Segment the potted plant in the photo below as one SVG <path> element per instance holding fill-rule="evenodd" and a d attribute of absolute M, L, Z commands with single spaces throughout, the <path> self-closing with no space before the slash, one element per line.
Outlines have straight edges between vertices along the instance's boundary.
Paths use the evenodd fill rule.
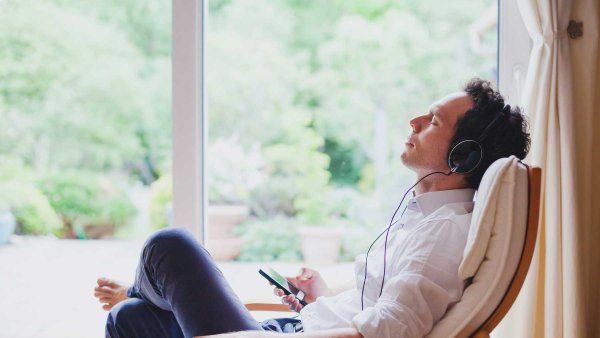
<path fill-rule="evenodd" d="M 11 236 L 14 232 L 17 224 L 15 217 L 7 206 L 0 205 L 0 245 L 8 243 Z"/>
<path fill-rule="evenodd" d="M 206 229 L 207 248 L 215 260 L 227 261 L 235 259 L 240 253 L 244 240 L 235 234 L 234 229 L 248 217 L 250 211 L 247 203 L 250 190 L 263 182 L 264 178 L 260 170 L 263 163 L 258 145 L 253 146 L 250 150 L 245 150 L 236 138 L 218 140 L 209 146 L 208 153 L 208 195 L 209 199 L 208 214 L 208 225 Z"/>
<path fill-rule="evenodd" d="M 339 206 L 335 202 L 334 196 L 328 191 L 319 192 L 315 190 L 315 193 L 304 199 L 297 201 L 301 211 L 298 216 L 302 220 L 303 224 L 299 229 L 302 254 L 306 263 L 311 264 L 332 264 L 338 261 L 340 250 L 344 225 L 344 221 L 336 211 Z"/>
<path fill-rule="evenodd" d="M 300 227 L 299 231 L 301 242 L 301 249 L 304 260 L 307 264 L 332 264 L 338 261 L 339 254 L 341 246 L 342 230 L 339 226 L 332 227 L 322 226 L 316 226 L 308 223 L 306 226 Z"/>

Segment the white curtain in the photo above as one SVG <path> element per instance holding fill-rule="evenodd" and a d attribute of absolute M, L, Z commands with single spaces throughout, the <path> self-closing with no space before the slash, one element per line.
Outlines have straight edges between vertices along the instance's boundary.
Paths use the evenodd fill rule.
<path fill-rule="evenodd" d="M 524 285 L 515 303 L 505 318 L 493 332 L 491 337 L 600 337 L 600 177 L 600 105 L 600 60 L 598 52 L 598 20 L 600 16 L 598 0 L 518 0 L 519 9 L 533 44 L 521 104 L 530 118 L 533 135 L 529 162 L 542 168 L 542 193 L 540 225 L 534 257 Z M 583 36 L 575 39 L 569 37 L 567 30 L 570 20 L 583 22 Z"/>

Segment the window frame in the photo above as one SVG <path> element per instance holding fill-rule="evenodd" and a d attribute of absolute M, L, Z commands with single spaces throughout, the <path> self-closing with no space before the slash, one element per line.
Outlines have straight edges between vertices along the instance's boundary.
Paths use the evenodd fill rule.
<path fill-rule="evenodd" d="M 208 0 L 172 0 L 172 139 L 172 170 L 173 192 L 172 219 L 175 226 L 187 228 L 204 244 L 207 203 L 205 164 L 205 146 L 207 142 L 205 67 L 205 36 L 207 20 Z"/>
<path fill-rule="evenodd" d="M 522 99 L 521 94 L 525 81 L 528 68 L 530 54 L 532 47 L 532 43 L 525 25 L 522 19 L 518 6 L 517 0 L 498 0 L 498 87 L 500 91 L 504 96 L 507 102 L 513 105 L 521 105 Z"/>

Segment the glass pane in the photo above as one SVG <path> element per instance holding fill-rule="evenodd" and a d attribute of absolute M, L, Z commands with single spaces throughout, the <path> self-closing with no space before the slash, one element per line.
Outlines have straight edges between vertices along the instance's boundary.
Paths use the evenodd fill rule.
<path fill-rule="evenodd" d="M 3 337 L 97 337 L 103 335 L 107 314 L 94 294 L 97 277 L 106 276 L 127 286 L 132 283 L 143 240 L 153 231 L 168 224 L 171 187 L 171 0 L 106 0 L 0 0 L 0 294 Z"/>
<path fill-rule="evenodd" d="M 464 0 L 448 2 L 432 1 L 226 1 L 210 0 L 207 54 L 209 140 L 207 160 L 209 203 L 207 236 L 209 249 L 220 260 L 333 262 L 352 260 L 358 252 L 363 254 L 379 229 L 387 224 L 404 190 L 412 184 L 414 177 L 399 161 L 409 129 L 409 118 L 425 111 L 433 101 L 460 89 L 468 79 L 477 76 L 496 81 L 497 61 L 497 3 L 491 0 L 476 2 Z"/>
<path fill-rule="evenodd" d="M 26 235 L 52 235 L 62 238 L 141 238 L 154 229 L 167 224 L 168 204 L 170 197 L 171 126 L 170 51 L 171 47 L 170 2 L 53 0 L 49 1 L 0 1 L 0 131 L 0 212 L 14 215 L 17 222 L 16 233 Z"/>

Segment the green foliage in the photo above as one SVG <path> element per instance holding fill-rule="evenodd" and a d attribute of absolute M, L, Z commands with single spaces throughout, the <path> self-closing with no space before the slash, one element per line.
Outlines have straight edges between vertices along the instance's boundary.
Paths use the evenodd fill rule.
<path fill-rule="evenodd" d="M 249 200 L 250 191 L 255 188 L 264 183 L 266 176 L 261 172 L 265 165 L 265 161 L 258 143 L 246 150 L 241 144 L 237 138 L 232 138 L 228 139 L 219 139 L 208 145 L 207 168 L 207 178 L 209 202 L 216 204 L 231 204 L 242 203 L 247 204 Z"/>
<path fill-rule="evenodd" d="M 5 205 L 9 207 L 15 216 L 19 226 L 19 232 L 25 234 L 42 235 L 53 234 L 59 236 L 62 234 L 62 222 L 52 207 L 44 194 L 32 184 L 24 181 L 0 182 L 0 205 Z"/>
<path fill-rule="evenodd" d="M 125 192 L 107 178 L 95 173 L 77 171 L 68 171 L 45 176 L 38 181 L 39 187 L 49 199 L 51 205 L 61 217 L 67 226 L 72 227 L 77 233 L 81 233 L 83 226 L 107 225 L 117 227 L 124 226 L 135 213 L 135 209 Z"/>
<path fill-rule="evenodd" d="M 282 216 L 277 216 L 267 221 L 249 221 L 237 227 L 236 232 L 241 235 L 244 240 L 244 244 L 240 255 L 236 260 L 245 261 L 257 261 L 261 262 L 276 261 L 299 261 L 301 258 L 300 243 L 297 230 L 299 225 L 294 219 Z"/>
<path fill-rule="evenodd" d="M 35 177 L 31 171 L 18 160 L 0 155 L 0 209 L 7 207 L 12 211 L 16 218 L 19 226 L 18 231 L 24 234 L 45 235 L 47 234 L 62 235 L 62 223 L 46 197 L 32 182 Z"/>
<path fill-rule="evenodd" d="M 265 170 L 268 180 L 252 191 L 250 202 L 253 212 L 260 217 L 268 218 L 280 213 L 290 216 L 303 213 L 309 206 L 311 199 L 325 191 L 331 174 L 326 170 L 329 164 L 329 157 L 318 150 L 323 146 L 323 139 L 311 128 L 307 126 L 310 122 L 308 115 L 304 115 L 304 119 L 296 121 L 289 119 L 287 125 L 280 126 L 281 137 L 278 141 L 264 148 L 264 154 L 267 164 Z M 298 119 L 303 116 L 301 114 L 297 114 Z"/>
<path fill-rule="evenodd" d="M 207 168 L 209 202 L 249 204 L 256 221 L 246 235 L 267 238 L 278 231 L 285 246 L 292 242 L 276 225 L 291 223 L 290 217 L 303 224 L 347 227 L 343 255 L 351 256 L 365 230 L 378 224 L 392 207 L 394 192 L 412 178 L 400 161 L 404 138 L 409 134 L 408 117 L 426 110 L 432 101 L 459 88 L 460 84 L 474 75 L 488 77 L 495 66 L 495 58 L 473 52 L 469 47 L 469 26 L 492 1 L 455 1 L 335 0 L 327 1 L 211 0 L 207 39 L 208 115 L 209 126 Z M 0 195 L 13 206 L 19 206 L 22 229 L 33 233 L 57 232 L 61 227 L 52 205 L 69 226 L 107 223 L 124 224 L 131 216 L 132 205 L 108 177 L 117 172 L 152 188 L 150 217 L 153 228 L 167 225 L 167 209 L 172 198 L 171 177 L 171 0 L 0 0 L 0 154 L 21 160 L 0 168 L 0 185 L 9 184 Z M 58 173 L 41 178 L 39 186 L 51 197 L 50 203 L 34 183 L 40 173 Z M 261 246 L 249 246 L 250 257 L 269 247 L 265 239 Z M 277 253 L 267 257 L 297 257 L 292 254 Z M 487 34 L 485 42 L 494 45 L 495 36 Z M 272 247 L 273 252 L 284 252 L 286 248 Z"/>
<path fill-rule="evenodd" d="M 172 190 L 172 175 L 168 173 L 162 176 L 151 185 L 151 194 L 149 210 L 150 224 L 153 229 L 157 230 L 169 226 L 169 218 L 168 211 L 172 204 L 173 195 Z"/>
<path fill-rule="evenodd" d="M 328 170 L 331 174 L 331 182 L 340 185 L 344 185 L 353 186 L 357 184 L 361 177 L 361 169 L 364 167 L 366 159 L 364 154 L 355 147 L 346 147 L 339 144 L 334 140 L 325 139 L 324 153 L 328 154 L 331 159 Z"/>
<path fill-rule="evenodd" d="M 149 60 L 115 27 L 64 5 L 57 5 L 50 1 L 25 1 L 5 1 L 0 12 L 0 101 L 4 102 L 4 107 L 0 113 L 3 122 L 12 127 L 0 129 L 0 153 L 11 154 L 22 159 L 39 171 L 78 167 L 98 171 L 145 165 L 148 159 L 155 162 L 165 159 L 163 155 L 170 147 L 170 116 L 169 65 L 168 58 Z"/>
<path fill-rule="evenodd" d="M 348 227 L 343 231 L 341 249 L 339 259 L 341 261 L 353 261 L 357 255 L 365 253 L 375 237 L 376 231 L 369 231 L 373 229 L 357 225 Z"/>
<path fill-rule="evenodd" d="M 106 0 L 102 1 L 86 0 L 54 0 L 51 2 L 59 4 L 65 8 L 74 8 L 86 16 L 93 17 L 102 22 L 115 27 L 131 41 L 135 47 L 150 57 L 170 56 L 171 47 L 171 2 L 163 0 L 148 0 L 144 1 L 130 0 Z"/>
<path fill-rule="evenodd" d="M 329 187 L 319 194 L 312 194 L 302 201 L 302 210 L 298 217 L 303 223 L 303 225 L 313 226 L 345 228 L 354 221 L 353 209 L 360 205 L 358 192 L 352 188 L 333 188 Z"/>

